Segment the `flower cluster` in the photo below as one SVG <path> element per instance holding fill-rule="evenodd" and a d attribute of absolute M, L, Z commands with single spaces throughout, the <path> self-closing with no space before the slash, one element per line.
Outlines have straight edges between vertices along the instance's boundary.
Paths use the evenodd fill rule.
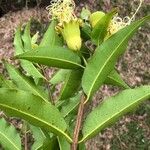
<path fill-rule="evenodd" d="M 52 0 L 50 5 L 46 8 L 49 12 L 49 16 L 50 15 L 52 19 L 57 19 L 60 24 L 63 24 L 63 22 L 70 22 L 68 21 L 73 20 L 77 19 L 77 18 L 74 12 L 75 6 L 75 4 L 73 0 Z"/>
<path fill-rule="evenodd" d="M 82 41 L 81 39 L 80 32 L 80 28 L 81 20 L 77 18 L 74 12 L 75 6 L 75 4 L 73 0 L 52 0 L 50 5 L 47 8 L 52 19 L 57 19 L 58 23 L 58 25 L 56 27 L 57 32 L 62 34 L 63 37 L 66 42 L 68 47 L 73 50 L 80 50 Z"/>
<path fill-rule="evenodd" d="M 140 0 L 140 3 L 138 7 L 135 12 L 131 18 L 128 16 L 124 17 L 123 19 L 120 17 L 118 17 L 118 13 L 116 16 L 114 16 L 110 23 L 108 30 L 108 35 L 110 36 L 126 26 L 130 25 L 131 23 L 135 18 L 135 16 L 139 10 L 142 5 L 143 0 Z"/>
<path fill-rule="evenodd" d="M 47 8 L 48 11 L 51 18 L 52 19 L 56 19 L 58 22 L 56 29 L 57 33 L 63 34 L 62 35 L 63 37 L 66 42 L 67 46 L 71 49 L 76 51 L 79 50 L 80 50 L 82 43 L 80 32 L 80 26 L 82 26 L 82 20 L 78 18 L 75 14 L 74 9 L 75 11 L 75 4 L 73 0 L 52 0 L 50 5 Z M 135 16 L 137 13 L 142 4 L 143 0 L 140 0 L 140 2 L 139 6 L 134 14 L 131 18 L 127 16 L 123 18 L 123 19 L 118 16 L 118 14 L 115 15 L 110 22 L 105 39 L 105 40 L 118 31 L 128 25 L 134 20 Z M 106 15 L 105 13 L 101 11 L 98 11 L 93 13 L 88 16 L 91 27 L 94 28 L 97 23 Z"/>

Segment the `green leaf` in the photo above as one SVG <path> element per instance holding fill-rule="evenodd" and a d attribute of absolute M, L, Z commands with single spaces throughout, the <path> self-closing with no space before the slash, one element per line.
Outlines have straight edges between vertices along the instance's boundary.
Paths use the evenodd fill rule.
<path fill-rule="evenodd" d="M 61 115 L 62 114 L 64 118 L 68 116 L 70 114 L 76 109 L 79 104 L 81 96 L 81 93 L 80 93 L 75 96 L 76 97 L 71 98 L 67 101 L 66 101 L 65 105 L 64 103 L 63 105 L 60 111 L 61 111 Z"/>
<path fill-rule="evenodd" d="M 85 143 L 80 143 L 79 146 L 79 150 L 86 150 L 86 147 Z"/>
<path fill-rule="evenodd" d="M 18 87 L 19 89 L 31 92 L 32 93 L 41 97 L 44 101 L 48 101 L 47 99 L 47 95 L 45 94 L 43 93 L 45 92 L 40 89 L 38 89 L 36 85 L 30 80 L 29 79 L 29 78 L 19 72 L 20 71 L 16 69 L 11 65 L 7 63 L 5 63 L 5 65 L 10 77 L 15 83 Z"/>
<path fill-rule="evenodd" d="M 5 150 L 21 150 L 21 139 L 14 126 L 8 124 L 4 119 L 0 119 L 0 143 L 3 147 Z"/>
<path fill-rule="evenodd" d="M 57 83 L 63 82 L 66 78 L 67 74 L 71 73 L 70 72 L 70 70 L 65 69 L 61 69 L 57 71 L 55 75 L 51 78 L 50 83 L 54 85 L 59 84 Z"/>
<path fill-rule="evenodd" d="M 95 109 L 89 114 L 85 120 L 83 127 L 83 137 L 80 142 L 81 142 L 85 141 L 89 139 L 100 132 L 103 129 L 113 122 L 121 116 L 128 112 L 134 108 L 142 102 L 150 98 L 150 86 L 142 86 L 142 87 L 134 89 L 128 89 L 121 92 L 115 96 L 109 98 L 105 100 Z"/>
<path fill-rule="evenodd" d="M 108 76 L 104 82 L 104 84 L 112 85 L 121 87 L 126 89 L 130 88 L 127 84 L 126 82 L 125 84 L 125 82 L 121 77 L 116 70 L 113 70 Z"/>
<path fill-rule="evenodd" d="M 32 150 L 38 150 L 42 148 L 44 141 L 46 138 L 46 137 L 42 131 L 39 127 L 37 127 L 30 125 L 30 128 L 33 135 L 34 140 L 34 144 L 32 146 Z"/>
<path fill-rule="evenodd" d="M 17 86 L 10 80 L 5 79 L 1 74 L 0 76 L 0 87 L 13 88 L 17 88 Z"/>
<path fill-rule="evenodd" d="M 25 60 L 21 60 L 21 66 L 27 73 L 29 75 L 35 78 L 44 78 L 44 77 L 38 70 L 31 62 Z M 15 34 L 14 43 L 15 51 L 15 55 L 18 55 L 23 53 L 24 51 L 23 42 L 22 44 L 21 35 L 21 29 L 22 28 L 18 27 L 16 32 Z"/>
<path fill-rule="evenodd" d="M 30 31 L 31 21 L 29 21 L 25 27 L 23 37 L 22 35 L 22 39 L 24 44 L 24 49 L 25 51 L 29 51 L 32 50 L 32 46 L 31 42 L 32 40 L 30 35 Z"/>
<path fill-rule="evenodd" d="M 59 150 L 59 146 L 58 141 L 56 136 L 51 137 L 53 138 L 46 138 L 46 140 L 45 140 L 43 145 L 42 150 Z"/>
<path fill-rule="evenodd" d="M 98 45 L 100 45 L 103 41 L 107 33 L 107 30 L 111 20 L 114 15 L 115 13 L 116 15 L 116 10 L 114 10 L 106 14 L 105 15 L 105 16 L 101 18 L 95 26 L 93 30 L 92 31 L 91 37 L 95 44 L 96 43 Z"/>
<path fill-rule="evenodd" d="M 40 97 L 32 94 L 28 92 L 19 90 L 11 89 L 0 88 L 0 109 L 2 110 L 10 116 L 20 117 L 21 118 L 27 121 L 33 125 L 37 126 L 41 128 L 45 128 L 43 129 L 56 134 L 56 135 L 60 135 L 65 137 L 69 142 L 72 142 L 72 139 L 67 135 L 65 129 L 66 131 L 67 126 L 65 121 L 62 117 L 60 113 L 56 107 L 52 105 L 48 102 L 43 101 Z"/>
<path fill-rule="evenodd" d="M 90 28 L 89 24 L 85 23 L 81 29 L 81 36 L 84 40 L 88 40 L 91 39 L 91 32 L 92 34 L 91 30 L 91 26 Z"/>
<path fill-rule="evenodd" d="M 59 136 L 58 137 L 58 141 L 60 150 L 70 150 L 70 144 L 63 138 L 65 137 Z"/>
<path fill-rule="evenodd" d="M 80 65 L 81 63 L 80 57 L 77 54 L 66 48 L 56 46 L 54 47 L 50 47 L 52 48 L 46 47 L 40 47 L 33 51 L 27 52 L 23 54 L 16 56 L 16 58 L 20 59 L 24 59 L 37 63 L 45 65 L 52 67 L 54 67 L 66 69 L 73 69 L 82 68 L 84 67 Z"/>
<path fill-rule="evenodd" d="M 30 62 L 25 60 L 21 60 L 21 67 L 26 71 L 28 76 L 31 76 L 35 79 L 39 79 L 40 78 L 45 79 L 45 78 L 37 68 Z"/>
<path fill-rule="evenodd" d="M 15 34 L 14 40 L 15 54 L 18 55 L 24 52 L 23 47 L 23 45 L 21 37 L 21 27 L 19 26 L 16 31 Z"/>
<path fill-rule="evenodd" d="M 150 17 L 150 16 L 148 16 L 141 19 L 122 29 L 115 34 L 113 35 L 107 40 L 100 45 L 96 50 L 96 51 L 90 60 L 85 69 L 82 80 L 82 86 L 84 91 L 87 95 L 87 100 L 95 93 L 104 82 L 107 77 L 113 69 L 116 62 L 120 55 L 122 55 L 124 52 L 126 47 L 129 40 L 132 36 L 142 24 L 144 24 Z"/>
<path fill-rule="evenodd" d="M 63 87 L 61 91 L 59 96 L 59 100 L 63 100 L 67 99 L 71 97 L 78 91 L 81 84 L 81 80 L 83 72 L 82 70 L 72 70 L 67 76 Z"/>
<path fill-rule="evenodd" d="M 50 48 L 54 46 L 62 46 L 63 45 L 62 40 L 57 34 L 55 30 L 56 23 L 57 22 L 53 20 L 49 26 L 45 34 L 44 35 L 44 36 L 39 46 L 42 47 L 49 47 Z"/>

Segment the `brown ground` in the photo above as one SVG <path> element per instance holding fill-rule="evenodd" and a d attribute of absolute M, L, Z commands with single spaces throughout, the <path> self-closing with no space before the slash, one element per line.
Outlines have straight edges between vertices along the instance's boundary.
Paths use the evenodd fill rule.
<path fill-rule="evenodd" d="M 117 65 L 117 69 L 120 71 L 122 76 L 129 85 L 133 86 L 137 86 L 143 84 L 150 84 L 150 51 L 149 47 L 150 33 L 149 35 L 150 30 L 148 28 L 148 24 L 139 30 L 135 36 L 129 43 L 128 49 L 127 51 Z M 12 56 L 14 51 L 13 46 L 13 37 L 15 28 L 21 23 L 25 23 L 30 17 L 32 17 L 42 22 L 48 22 L 47 13 L 43 8 L 39 9 L 40 8 L 28 9 L 30 10 L 24 9 L 17 12 L 8 12 L 7 14 L 0 18 L 0 38 L 1 36 L 0 45 L 0 73 L 3 73 L 4 70 L 2 62 L 1 63 L 2 58 L 8 59 Z M 106 129 L 105 131 L 94 138 L 87 142 L 87 150 L 112 150 L 111 144 L 114 137 L 119 139 L 120 143 L 119 144 L 122 150 L 128 149 L 128 145 L 127 145 L 120 140 L 120 135 L 128 130 L 126 124 L 135 120 L 139 126 L 141 126 L 146 129 L 146 134 L 147 138 L 150 138 L 150 127 L 145 122 L 145 120 L 148 115 L 145 113 L 141 115 L 134 114 L 123 117 L 114 127 Z M 85 3 L 90 6 L 93 11 L 99 8 L 106 11 L 112 7 L 116 6 L 120 8 L 120 15 L 123 17 L 128 14 L 130 17 L 137 7 L 137 3 L 131 0 L 126 1 L 122 0 L 115 0 L 114 2 L 110 2 L 110 0 L 105 0 L 100 2 L 98 1 L 87 0 L 89 1 Z M 97 106 L 100 100 L 117 92 L 119 90 L 112 87 L 104 86 L 96 95 L 93 101 L 91 108 Z M 137 19 L 148 14 L 149 3 L 146 0 L 139 12 L 136 19 Z M 133 150 L 134 150 L 137 145 L 133 146 Z M 150 106 L 149 102 L 145 103 Z M 117 148 L 113 150 L 118 150 Z M 80 8 L 77 9 L 80 10 Z"/>

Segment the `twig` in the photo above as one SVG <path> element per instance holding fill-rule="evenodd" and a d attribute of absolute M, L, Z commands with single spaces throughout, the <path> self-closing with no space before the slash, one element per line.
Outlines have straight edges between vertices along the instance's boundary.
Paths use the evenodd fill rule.
<path fill-rule="evenodd" d="M 86 98 L 86 96 L 84 95 L 82 95 L 81 100 L 78 111 L 76 123 L 74 131 L 73 142 L 71 146 L 71 150 L 77 150 L 78 144 L 78 139 L 81 126 L 83 116 L 84 108 L 84 102 Z"/>
<path fill-rule="evenodd" d="M 49 82 L 49 77 L 45 70 L 43 66 L 41 66 L 41 69 L 43 73 L 45 78 L 47 78 L 45 80 L 48 91 L 49 99 L 52 103 L 54 106 L 55 104 L 55 103 L 52 96 L 51 91 L 51 90 Z"/>

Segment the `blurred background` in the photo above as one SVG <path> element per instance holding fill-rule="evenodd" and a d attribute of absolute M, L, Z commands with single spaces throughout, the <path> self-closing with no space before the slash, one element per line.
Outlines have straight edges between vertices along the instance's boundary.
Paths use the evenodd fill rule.
<path fill-rule="evenodd" d="M 131 113 L 128 114 L 119 120 L 115 125 L 111 126 L 103 131 L 97 136 L 91 140 L 87 142 L 87 150 L 150 150 L 150 99 L 148 101 L 141 105 Z M 45 8 L 50 4 L 50 0 L 0 0 L 0 60 L 0 73 L 5 73 L 5 70 L 1 61 L 4 58 L 15 64 L 10 58 L 13 54 L 14 50 L 13 45 L 13 38 L 14 32 L 16 28 L 19 24 L 24 24 L 31 18 L 33 18 L 32 27 L 32 31 L 39 31 L 43 34 L 48 23 L 49 23 L 48 14 Z M 149 26 L 150 24 L 146 24 L 144 27 L 140 28 L 138 32 L 134 37 L 129 43 L 128 50 L 124 55 L 118 62 L 116 66 L 117 70 L 119 71 L 123 78 L 129 85 L 134 87 L 139 86 L 145 84 L 150 84 L 150 46 L 149 42 L 150 38 L 150 31 Z M 91 12 L 97 10 L 101 10 L 106 12 L 110 10 L 115 7 L 119 7 L 119 16 L 123 18 L 123 17 L 128 16 L 132 16 L 139 4 L 139 0 L 76 0 L 76 13 L 80 13 L 82 7 L 87 5 Z M 97 93 L 94 98 L 89 110 L 97 106 L 102 99 L 113 94 L 117 93 L 119 89 L 109 86 L 103 86 Z M 150 4 L 149 0 L 145 0 L 136 17 L 138 19 L 148 14 L 150 9 Z M 17 128 L 19 128 L 18 124 L 10 120 Z M 28 138 L 28 144 L 32 141 Z M 4 114 L 0 113 L 0 117 Z"/>

